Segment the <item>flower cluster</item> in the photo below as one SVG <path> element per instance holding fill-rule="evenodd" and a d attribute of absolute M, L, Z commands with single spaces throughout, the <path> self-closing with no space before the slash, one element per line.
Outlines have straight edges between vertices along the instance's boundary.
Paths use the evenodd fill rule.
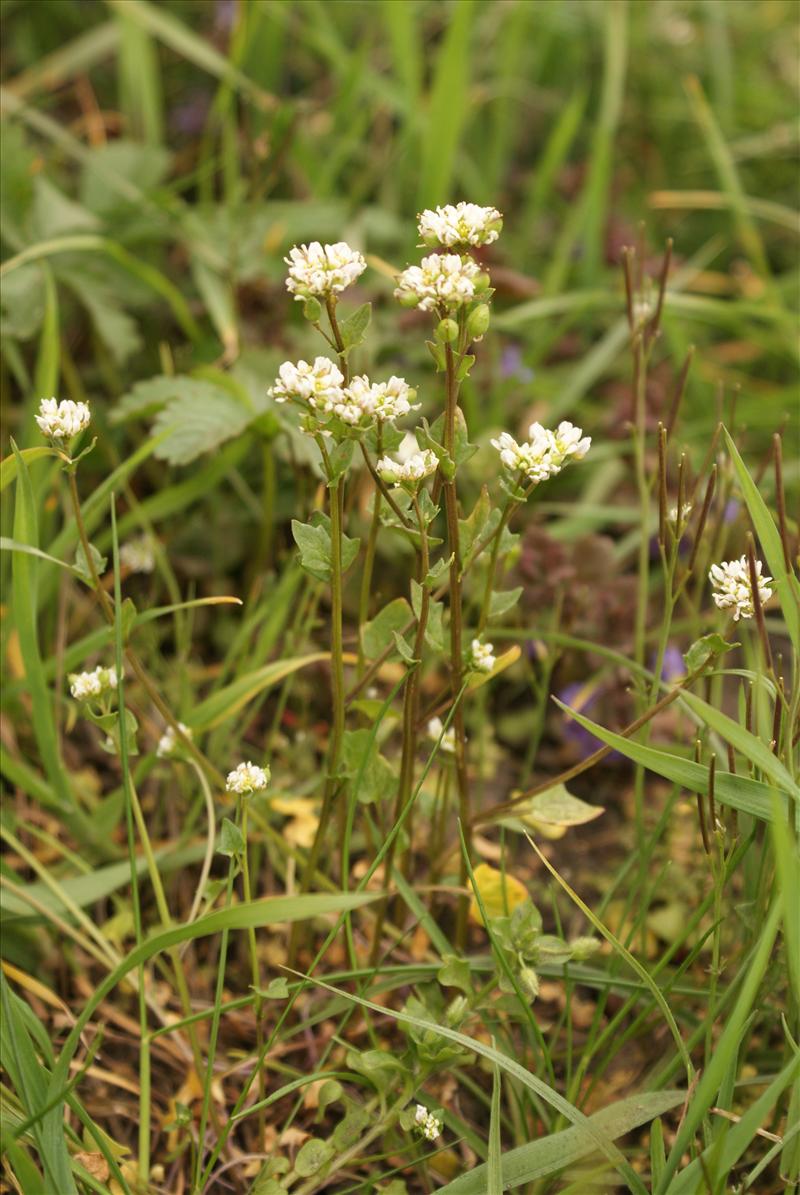
<path fill-rule="evenodd" d="M 427 725 L 427 733 L 429 738 L 435 743 L 439 743 L 440 749 L 444 752 L 450 754 L 455 754 L 456 746 L 455 728 L 451 726 L 443 733 L 443 724 L 441 718 L 435 717 L 430 719 Z"/>
<path fill-rule="evenodd" d="M 92 671 L 70 674 L 68 679 L 72 696 L 77 700 L 84 701 L 99 697 L 108 690 L 115 690 L 119 684 L 116 670 L 113 666 L 108 668 L 99 666 Z"/>
<path fill-rule="evenodd" d="M 753 618 L 755 610 L 751 580 L 747 557 L 743 555 L 740 559 L 712 565 L 708 575 L 714 591 L 713 596 L 714 601 L 719 608 L 732 610 L 734 622 L 742 618 Z M 763 562 L 755 561 L 755 569 L 759 601 L 762 606 L 769 600 L 773 592 L 768 583 L 773 577 L 761 575 Z"/>
<path fill-rule="evenodd" d="M 325 357 L 316 357 L 312 365 L 302 360 L 296 363 L 286 362 L 280 367 L 278 377 L 268 393 L 278 403 L 292 401 L 309 406 L 317 417 L 332 416 L 351 426 L 367 427 L 374 422 L 391 422 L 417 408 L 412 404 L 417 392 L 402 378 L 393 375 L 387 382 L 372 383 L 366 375 L 357 376 L 345 387 L 343 375 L 337 365 Z"/>
<path fill-rule="evenodd" d="M 434 210 L 426 209 L 418 216 L 418 230 L 425 244 L 430 245 L 439 244 L 446 247 L 461 246 L 478 246 L 490 244 L 497 240 L 503 224 L 501 213 L 495 207 L 484 207 L 471 203 L 461 202 L 455 205 L 437 206 Z"/>
<path fill-rule="evenodd" d="M 247 796 L 259 791 L 263 791 L 268 785 L 270 775 L 268 768 L 262 768 L 248 761 L 239 763 L 235 769 L 228 774 L 226 782 L 226 790 L 230 793 Z"/>
<path fill-rule="evenodd" d="M 120 547 L 119 556 L 120 564 L 133 573 L 149 573 L 153 571 L 155 566 L 155 557 L 152 540 L 149 535 L 143 535 L 126 543 Z"/>
<path fill-rule="evenodd" d="M 427 1140 L 432 1141 L 436 1140 L 442 1132 L 442 1124 L 440 1120 L 431 1113 L 422 1104 L 417 1104 L 415 1114 L 414 1123 L 421 1130 L 422 1134 Z"/>
<path fill-rule="evenodd" d="M 439 464 L 439 459 L 431 449 L 426 449 L 409 455 L 403 462 L 393 461 L 389 456 L 385 456 L 377 462 L 377 472 L 384 481 L 394 486 L 414 486 L 435 472 Z"/>
<path fill-rule="evenodd" d="M 417 307 L 425 311 L 458 307 L 472 302 L 488 284 L 488 278 L 472 258 L 451 254 L 432 254 L 422 259 L 420 266 L 409 266 L 399 276 L 395 296 L 404 306 Z"/>
<path fill-rule="evenodd" d="M 311 296 L 325 298 L 342 291 L 354 283 L 368 265 L 363 255 L 344 242 L 324 245 L 315 241 L 310 244 L 293 247 L 285 261 L 289 268 L 286 287 L 300 301 Z"/>
<path fill-rule="evenodd" d="M 471 667 L 476 671 L 491 672 L 495 666 L 496 662 L 496 658 L 494 652 L 493 644 L 489 643 L 483 643 L 481 639 L 477 638 L 472 640 L 469 656 L 469 662 Z"/>
<path fill-rule="evenodd" d="M 571 460 L 580 460 L 585 457 L 591 445 L 591 438 L 582 436 L 582 430 L 567 421 L 562 421 L 555 432 L 545 428 L 537 422 L 530 425 L 528 441 L 520 444 L 506 431 L 490 442 L 499 451 L 502 464 L 512 472 L 521 472 L 531 483 L 539 483 L 557 474 Z"/>
<path fill-rule="evenodd" d="M 171 755 L 178 744 L 178 738 L 173 727 L 169 725 L 161 736 L 157 745 L 156 754 L 159 758 L 165 758 Z M 190 739 L 193 738 L 191 728 L 182 722 L 178 722 L 178 727 L 184 736 Z"/>
<path fill-rule="evenodd" d="M 58 401 L 54 398 L 41 400 L 36 422 L 44 435 L 55 441 L 70 440 L 89 425 L 91 418 L 90 409 L 88 403 L 69 400 Z"/>

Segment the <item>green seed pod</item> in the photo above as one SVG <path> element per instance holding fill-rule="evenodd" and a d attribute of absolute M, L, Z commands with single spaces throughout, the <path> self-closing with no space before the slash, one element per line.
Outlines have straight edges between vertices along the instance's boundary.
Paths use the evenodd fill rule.
<path fill-rule="evenodd" d="M 474 284 L 476 293 L 481 293 L 489 288 L 491 281 L 489 274 L 485 272 L 481 272 L 476 278 Z"/>
<path fill-rule="evenodd" d="M 406 292 L 398 296 L 398 301 L 403 308 L 414 308 L 418 306 L 420 300 L 418 296 L 412 292 Z"/>
<path fill-rule="evenodd" d="M 488 329 L 491 317 L 490 309 L 488 304 L 481 304 L 471 311 L 467 321 L 467 332 L 469 339 L 474 340 L 484 335 Z"/>
<path fill-rule="evenodd" d="M 436 339 L 442 343 L 451 343 L 455 341 L 459 334 L 459 330 L 457 322 L 451 318 L 444 318 L 439 323 L 436 329 Z"/>
<path fill-rule="evenodd" d="M 310 322 L 317 323 L 321 317 L 322 309 L 320 302 L 313 296 L 308 296 L 305 300 L 303 307 L 303 313 L 305 318 Z"/>

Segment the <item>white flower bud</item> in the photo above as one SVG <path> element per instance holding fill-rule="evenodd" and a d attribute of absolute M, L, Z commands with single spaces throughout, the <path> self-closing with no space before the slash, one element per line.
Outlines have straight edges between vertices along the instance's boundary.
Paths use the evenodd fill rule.
<path fill-rule="evenodd" d="M 60 402 L 54 398 L 41 400 L 36 422 L 44 435 L 55 441 L 70 440 L 89 425 L 91 418 L 90 410 L 87 403 L 64 400 Z"/>

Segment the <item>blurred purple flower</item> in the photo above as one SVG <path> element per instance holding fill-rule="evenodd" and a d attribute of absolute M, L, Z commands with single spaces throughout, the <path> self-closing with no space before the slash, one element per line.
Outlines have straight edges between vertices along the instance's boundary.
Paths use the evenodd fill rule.
<path fill-rule="evenodd" d="M 681 651 L 676 646 L 668 646 L 665 652 L 661 672 L 661 679 L 667 682 L 676 680 L 686 675 L 686 668 Z M 654 656 L 653 661 L 653 667 L 655 667 L 656 660 Z"/>
<path fill-rule="evenodd" d="M 725 506 L 723 518 L 725 523 L 729 524 L 736 521 L 742 506 L 738 500 L 732 498 L 727 501 Z"/>
<path fill-rule="evenodd" d="M 589 685 L 579 682 L 572 682 L 558 692 L 557 696 L 566 706 L 591 718 L 591 711 L 603 695 L 603 688 Z M 575 747 L 581 759 L 586 758 L 605 744 L 577 722 L 565 715 L 562 731 L 563 739 Z M 607 758 L 618 760 L 622 758 L 618 751 L 612 750 Z"/>
<path fill-rule="evenodd" d="M 523 382 L 531 382 L 534 377 L 534 371 L 524 364 L 521 347 L 514 343 L 507 343 L 502 350 L 500 368 L 502 378 L 511 378 Z"/>

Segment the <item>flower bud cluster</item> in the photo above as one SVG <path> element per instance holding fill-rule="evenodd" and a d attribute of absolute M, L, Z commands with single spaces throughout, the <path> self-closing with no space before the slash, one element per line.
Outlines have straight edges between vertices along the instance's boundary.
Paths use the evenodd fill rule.
<path fill-rule="evenodd" d="M 414 488 L 422 481 L 435 472 L 439 464 L 439 459 L 431 449 L 426 449 L 409 455 L 403 462 L 394 461 L 386 455 L 377 462 L 377 472 L 385 482 L 394 486 L 402 486 Z"/>
<path fill-rule="evenodd" d="M 88 403 L 69 400 L 58 401 L 54 398 L 41 400 L 36 422 L 44 435 L 56 442 L 69 441 L 89 425 L 91 418 L 90 409 Z"/>
<path fill-rule="evenodd" d="M 116 690 L 118 683 L 117 671 L 113 666 L 108 668 L 98 666 L 95 670 L 69 674 L 70 693 L 76 700 L 85 701 L 100 697 L 109 690 Z"/>
<path fill-rule="evenodd" d="M 442 1125 L 441 1121 L 426 1109 L 424 1105 L 418 1104 L 416 1108 L 414 1122 L 425 1138 L 430 1141 L 436 1140 L 441 1135 Z"/>
<path fill-rule="evenodd" d="M 326 299 L 341 292 L 355 282 L 366 268 L 367 263 L 362 254 L 343 242 L 325 245 L 315 241 L 310 244 L 293 247 L 285 260 L 289 268 L 286 286 L 299 302 L 314 297 Z"/>
<path fill-rule="evenodd" d="M 591 445 L 591 438 L 582 436 L 582 430 L 567 421 L 562 421 L 555 432 L 534 421 L 529 428 L 529 441 L 520 444 L 506 431 L 490 442 L 499 452 L 502 463 L 510 471 L 516 473 L 521 472 L 531 483 L 539 483 L 559 473 L 564 466 L 572 460 L 583 460 Z"/>
<path fill-rule="evenodd" d="M 345 387 L 343 373 L 335 363 L 325 357 L 319 356 L 311 363 L 302 360 L 296 363 L 286 362 L 280 367 L 278 377 L 268 393 L 278 403 L 291 401 L 308 408 L 320 420 L 335 418 L 348 425 L 363 430 L 376 423 L 392 422 L 416 409 L 414 402 L 416 391 L 402 378 L 394 375 L 384 382 L 373 383 L 366 375 L 357 376 Z"/>
<path fill-rule="evenodd" d="M 236 768 L 228 774 L 226 782 L 226 790 L 230 793 L 245 796 L 249 796 L 256 792 L 266 789 L 270 776 L 269 769 L 262 768 L 249 761 L 239 763 Z"/>
<path fill-rule="evenodd" d="M 487 245 L 496 241 L 503 226 L 502 214 L 495 207 L 484 207 L 471 203 L 461 202 L 455 205 L 446 205 L 424 210 L 418 217 L 418 230 L 423 241 L 427 246 L 441 245 L 445 247 Z"/>
<path fill-rule="evenodd" d="M 750 573 L 747 557 L 743 555 L 740 559 L 712 565 L 708 574 L 713 588 L 713 600 L 720 609 L 731 610 L 734 621 L 744 618 L 752 618 L 755 613 L 754 599 Z M 762 606 L 771 598 L 773 592 L 768 583 L 773 577 L 762 575 L 762 562 L 757 560 L 755 564 L 755 569 L 759 601 Z"/>

